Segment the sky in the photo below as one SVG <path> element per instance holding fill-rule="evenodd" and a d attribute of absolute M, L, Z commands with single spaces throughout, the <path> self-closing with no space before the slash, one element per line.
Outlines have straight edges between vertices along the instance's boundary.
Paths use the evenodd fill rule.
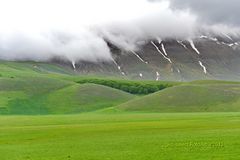
<path fill-rule="evenodd" d="M 171 6 L 174 9 L 190 9 L 192 13 L 196 14 L 203 21 L 210 24 L 225 24 L 235 26 L 239 26 L 240 24 L 239 13 L 240 15 L 240 1 L 238 0 L 170 0 Z"/>
<path fill-rule="evenodd" d="M 186 39 L 193 38 L 201 29 L 208 30 L 212 30 L 218 33 L 224 32 L 224 34 L 235 34 L 239 32 L 240 21 L 238 17 L 240 11 L 238 8 L 240 1 L 236 0 L 138 0 L 0 0 L 0 59 L 11 60 L 25 60 L 46 61 L 55 57 L 62 57 L 70 61 L 75 62 L 82 60 L 94 61 L 113 60 L 110 51 L 105 41 L 106 39 L 125 50 L 137 50 L 141 44 L 150 39 L 162 39 L 169 38 Z"/>

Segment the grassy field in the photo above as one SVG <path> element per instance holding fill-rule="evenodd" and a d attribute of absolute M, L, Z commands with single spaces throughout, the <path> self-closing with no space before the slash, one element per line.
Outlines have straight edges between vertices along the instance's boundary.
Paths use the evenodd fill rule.
<path fill-rule="evenodd" d="M 69 160 L 67 159 L 77 160 L 81 159 L 88 160 L 153 160 L 159 159 L 177 160 L 236 160 L 240 159 L 240 113 L 192 113 L 170 114 L 143 113 L 101 114 L 92 113 L 91 114 L 44 116 L 0 116 L 0 152 L 1 160 Z"/>

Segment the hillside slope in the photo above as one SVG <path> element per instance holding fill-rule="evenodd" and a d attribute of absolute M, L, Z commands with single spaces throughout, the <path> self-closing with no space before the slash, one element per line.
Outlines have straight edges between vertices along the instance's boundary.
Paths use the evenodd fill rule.
<path fill-rule="evenodd" d="M 240 84 L 204 84 L 200 85 L 194 84 L 187 84 L 189 85 L 184 85 L 168 88 L 164 90 L 144 97 L 140 97 L 115 107 L 120 110 L 131 111 L 156 112 L 229 112 L 240 111 Z"/>
<path fill-rule="evenodd" d="M 38 77 L 25 77 L 23 78 L 0 78 L 0 114 L 54 114 L 75 113 L 86 112 L 113 106 L 129 100 L 134 97 L 134 96 L 125 92 L 107 87 L 92 84 L 88 84 L 80 85 L 71 81 L 68 81 L 54 78 Z"/>
<path fill-rule="evenodd" d="M 4 61 L 0 61 L 0 77 L 5 77 L 9 78 L 12 77 L 25 77 L 40 76 L 46 74 L 50 74 L 69 75 L 73 75 L 74 73 L 75 72 L 71 69 L 65 68 L 63 66 L 55 64 L 49 63 L 38 62 L 24 61 L 20 62 Z"/>
<path fill-rule="evenodd" d="M 125 92 L 119 90 L 104 86 L 92 84 L 84 84 L 82 85 L 75 85 L 58 90 L 52 93 L 48 96 L 47 103 L 47 107 L 49 112 L 52 113 L 62 113 L 60 114 L 67 113 L 77 113 L 95 111 L 97 110 L 115 106 L 125 102 L 135 97 L 135 96 Z"/>

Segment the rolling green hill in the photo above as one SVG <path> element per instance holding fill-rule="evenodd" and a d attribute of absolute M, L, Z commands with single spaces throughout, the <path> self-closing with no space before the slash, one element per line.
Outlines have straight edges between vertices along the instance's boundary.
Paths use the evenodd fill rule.
<path fill-rule="evenodd" d="M 137 98 L 126 103 L 120 105 L 115 108 L 126 111 L 132 111 L 155 112 L 217 112 L 223 112 L 240 111 L 240 85 L 236 83 L 237 84 L 227 83 L 217 84 L 212 84 L 202 82 L 201 85 L 194 84 L 189 84 L 172 87 L 156 93 L 142 97 Z"/>
<path fill-rule="evenodd" d="M 94 111 L 118 105 L 131 99 L 135 97 L 135 96 L 125 92 L 119 90 L 104 86 L 92 84 L 85 84 L 81 85 L 75 85 L 58 90 L 52 93 L 48 96 L 47 104 L 48 110 L 51 113 L 77 113 Z"/>
<path fill-rule="evenodd" d="M 0 64 L 0 114 L 49 114 L 56 114 L 75 113 L 86 112 L 101 109 L 119 104 L 128 100 L 135 96 L 122 91 L 98 85 L 90 84 L 81 84 L 75 83 L 75 79 L 78 79 L 78 76 L 74 75 L 72 71 L 53 65 L 44 63 L 26 62 L 10 62 L 2 61 Z"/>
<path fill-rule="evenodd" d="M 0 81 L 0 98 L 1 96 L 0 103 L 1 110 L 0 108 L 0 114 L 47 114 L 48 112 L 49 111 L 45 110 L 45 106 L 47 95 L 56 90 L 58 90 L 63 88 L 74 84 L 74 83 L 57 79 L 40 77 L 28 77 L 23 78 L 1 78 Z"/>
<path fill-rule="evenodd" d="M 240 82 L 214 81 L 173 82 L 157 81 L 136 81 L 120 79 L 108 77 L 80 76 L 71 71 L 59 66 L 45 63 L 27 62 L 7 62 L 0 63 L 0 114 L 30 114 L 34 115 L 39 114 L 73 114 L 85 112 L 95 112 L 130 111 L 153 112 L 219 112 L 240 111 Z M 156 92 L 152 94 L 149 93 Z"/>
<path fill-rule="evenodd" d="M 77 113 L 91 111 L 113 106 L 129 100 L 135 96 L 112 88 L 99 85 L 91 84 L 86 84 L 80 85 L 73 82 L 51 78 L 35 77 L 30 78 L 15 78 L 11 79 L 1 78 L 0 81 L 0 114 L 52 114 Z"/>

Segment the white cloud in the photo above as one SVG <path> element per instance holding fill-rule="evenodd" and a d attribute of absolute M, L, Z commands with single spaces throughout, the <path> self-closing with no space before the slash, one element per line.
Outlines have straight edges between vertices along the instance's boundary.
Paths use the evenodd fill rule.
<path fill-rule="evenodd" d="M 177 11 L 172 10 L 169 6 L 169 2 L 167 1 L 153 3 L 146 0 L 20 0 L 0 0 L 0 58 L 11 60 L 47 60 L 55 56 L 61 56 L 66 58 L 71 61 L 86 60 L 94 61 L 103 60 L 111 60 L 111 54 L 104 39 L 108 39 L 120 47 L 127 50 L 134 50 L 138 48 L 138 43 L 152 38 L 188 38 L 194 35 L 198 28 L 197 17 L 187 10 Z"/>

